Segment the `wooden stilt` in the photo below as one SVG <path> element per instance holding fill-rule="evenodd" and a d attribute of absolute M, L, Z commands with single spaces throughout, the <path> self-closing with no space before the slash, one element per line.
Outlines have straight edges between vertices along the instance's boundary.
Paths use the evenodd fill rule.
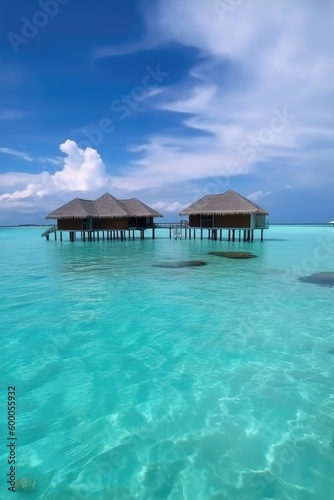
<path fill-rule="evenodd" d="M 261 230 L 261 242 L 263 242 L 263 236 L 264 232 L 262 228 Z"/>
<path fill-rule="evenodd" d="M 60 231 L 60 240 L 62 243 L 62 231 Z"/>
<path fill-rule="evenodd" d="M 203 237 L 203 231 L 201 228 L 200 233 L 200 238 L 202 241 Z"/>

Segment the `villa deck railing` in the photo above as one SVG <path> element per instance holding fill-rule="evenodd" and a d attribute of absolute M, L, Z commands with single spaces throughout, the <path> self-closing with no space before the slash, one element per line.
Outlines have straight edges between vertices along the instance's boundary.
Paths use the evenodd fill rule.
<path fill-rule="evenodd" d="M 159 223 L 154 223 L 154 227 L 159 229 L 160 228 L 166 228 L 170 229 L 171 228 L 183 227 L 188 227 L 188 221 L 183 221 L 183 220 L 179 222 Z"/>
<path fill-rule="evenodd" d="M 56 226 L 52 226 L 50 227 L 45 231 L 41 234 L 41 238 L 42 237 L 46 236 L 56 231 Z"/>

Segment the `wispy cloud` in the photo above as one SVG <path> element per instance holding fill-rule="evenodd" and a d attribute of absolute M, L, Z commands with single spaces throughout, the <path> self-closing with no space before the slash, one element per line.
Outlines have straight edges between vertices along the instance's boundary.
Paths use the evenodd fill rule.
<path fill-rule="evenodd" d="M 271 191 L 265 192 L 264 192 L 260 190 L 249 194 L 247 197 L 248 198 L 254 202 L 258 203 L 257 202 L 265 198 L 266 198 L 272 194 Z"/>
<path fill-rule="evenodd" d="M 162 135 L 152 133 L 150 139 L 137 147 L 139 157 L 115 181 L 118 187 L 131 190 L 140 187 L 160 187 L 167 183 L 224 175 L 228 161 L 236 161 L 238 166 L 230 177 L 253 173 L 266 184 L 263 193 L 267 193 L 277 185 L 291 184 L 302 189 L 334 185 L 334 178 L 328 175 L 332 165 L 334 120 L 327 102 L 334 101 L 334 91 L 330 84 L 334 77 L 334 58 L 333 54 L 334 36 L 330 20 L 334 12 L 334 2 L 328 2 L 320 12 L 316 3 L 298 0 L 288 6 L 277 0 L 267 4 L 262 1 L 241 2 L 223 21 L 209 1 L 195 0 L 160 0 L 154 12 L 149 8 L 147 12 L 147 24 L 151 38 L 157 46 L 167 41 L 197 48 L 201 57 L 195 63 L 186 81 L 178 85 L 176 98 L 175 88 L 167 89 L 156 104 L 157 109 L 179 114 L 184 133 Z M 294 117 L 281 128 L 275 118 L 275 110 Z"/>
<path fill-rule="evenodd" d="M 109 57 L 113 57 L 122 56 L 148 50 L 155 48 L 156 44 L 153 40 L 148 39 L 144 39 L 128 45 L 123 46 L 111 45 L 105 45 L 94 48 L 91 52 L 91 56 L 93 60 L 97 60 Z"/>
<path fill-rule="evenodd" d="M 63 158 L 59 156 L 51 158 L 49 157 L 34 157 L 28 153 L 13 149 L 5 147 L 0 147 L 0 153 L 16 158 L 16 159 L 26 161 L 30 163 L 37 163 L 50 164 L 54 166 L 60 166 L 63 162 Z"/>
<path fill-rule="evenodd" d="M 32 157 L 26 153 L 9 148 L 5 147 L 0 147 L 0 153 L 4 154 L 23 160 L 30 162 L 32 162 L 34 161 Z"/>
<path fill-rule="evenodd" d="M 12 109 L 6 109 L 8 110 L 4 110 L 0 111 L 0 120 L 16 120 L 21 118 L 24 117 L 24 113 L 20 111 Z"/>
<path fill-rule="evenodd" d="M 167 202 L 162 201 L 152 204 L 152 208 L 153 208 L 158 211 L 169 213 L 178 213 L 187 205 L 176 202 L 172 202 L 168 203 L 168 202 Z"/>

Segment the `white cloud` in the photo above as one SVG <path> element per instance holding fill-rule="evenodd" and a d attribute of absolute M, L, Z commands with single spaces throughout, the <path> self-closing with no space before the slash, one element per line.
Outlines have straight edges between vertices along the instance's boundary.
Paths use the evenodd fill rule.
<path fill-rule="evenodd" d="M 261 200 L 271 195 L 271 193 L 270 191 L 266 192 L 259 190 L 248 195 L 247 198 L 256 203 Z"/>
<path fill-rule="evenodd" d="M 178 213 L 187 205 L 176 202 L 172 202 L 168 203 L 168 202 L 161 201 L 153 204 L 152 203 L 152 208 L 153 208 L 158 211 L 162 212 L 171 213 Z"/>
<path fill-rule="evenodd" d="M 186 113 L 200 113 L 201 111 L 205 111 L 207 106 L 211 103 L 217 91 L 217 87 L 212 85 L 204 86 L 198 86 L 191 90 L 191 95 L 186 99 L 173 102 L 166 103 L 160 104 L 160 109 L 165 109 L 169 111 L 181 112 Z"/>
<path fill-rule="evenodd" d="M 105 192 L 111 184 L 111 178 L 106 172 L 105 166 L 100 156 L 93 148 L 80 149 L 74 141 L 68 140 L 60 145 L 60 149 L 66 156 L 63 162 L 63 168 L 53 174 L 47 172 L 43 172 L 33 175 L 14 173 L 8 173 L 0 176 L 0 186 L 21 186 L 25 184 L 24 188 L 13 192 L 8 192 L 1 195 L 0 200 L 9 202 L 21 200 L 30 197 L 42 198 L 56 193 L 81 191 L 82 192 L 93 192 L 103 189 Z"/>
<path fill-rule="evenodd" d="M 36 175 L 22 172 L 8 172 L 4 174 L 0 174 L 0 189 L 14 187 L 25 186 L 36 179 Z"/>

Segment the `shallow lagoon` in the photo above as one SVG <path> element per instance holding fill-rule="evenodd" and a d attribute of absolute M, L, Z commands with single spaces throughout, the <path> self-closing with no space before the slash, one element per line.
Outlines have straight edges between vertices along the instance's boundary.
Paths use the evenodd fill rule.
<path fill-rule="evenodd" d="M 265 242 L 225 242 L 202 240 L 169 240 L 166 233 L 159 231 L 157 240 L 103 242 L 46 242 L 40 236 L 42 228 L 0 228 L 2 346 L 0 360 L 2 386 L 15 385 L 17 390 L 17 478 L 26 477 L 36 480 L 36 490 L 28 495 L 32 499 L 106 499 L 297 500 L 328 500 L 334 490 L 334 400 L 333 389 L 334 361 L 333 310 L 334 288 L 300 282 L 299 277 L 319 272 L 334 271 L 334 227 L 309 226 L 275 226 L 265 233 Z M 211 251 L 253 252 L 258 258 L 241 260 L 218 258 Z M 173 267 L 173 262 L 204 261 L 206 266 Z M 8 451 L 2 445 L 0 458 L 6 472 Z M 5 394 L 0 401 L 5 423 Z M 3 498 L 11 498 L 2 481 Z"/>

